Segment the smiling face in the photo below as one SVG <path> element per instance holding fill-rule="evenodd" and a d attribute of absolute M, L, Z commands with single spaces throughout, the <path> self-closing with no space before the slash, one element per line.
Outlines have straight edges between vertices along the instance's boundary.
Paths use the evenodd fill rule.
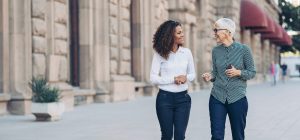
<path fill-rule="evenodd" d="M 221 28 L 216 24 L 214 26 L 213 32 L 214 30 L 214 35 L 217 43 L 224 43 L 224 41 L 231 37 L 229 31 L 227 29 Z"/>
<path fill-rule="evenodd" d="M 177 26 L 175 29 L 174 36 L 174 43 L 178 45 L 182 46 L 184 42 L 184 36 L 183 31 L 181 26 Z"/>

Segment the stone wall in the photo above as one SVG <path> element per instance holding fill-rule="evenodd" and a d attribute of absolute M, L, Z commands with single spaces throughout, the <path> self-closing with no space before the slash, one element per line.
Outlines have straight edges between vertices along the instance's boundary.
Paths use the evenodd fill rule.
<path fill-rule="evenodd" d="M 68 79 L 68 33 L 67 22 L 68 18 L 67 13 L 67 4 L 65 0 L 55 0 L 51 1 L 43 0 L 32 0 L 32 36 L 33 58 L 33 76 L 36 77 L 40 76 L 46 78 L 46 75 L 50 82 L 66 82 Z M 47 11 L 47 7 L 51 7 L 55 11 Z"/>
<path fill-rule="evenodd" d="M 73 99 L 71 91 L 71 87 L 66 83 L 69 79 L 69 47 L 68 43 L 69 39 L 68 31 L 69 33 L 68 24 L 68 0 L 32 0 L 32 11 L 31 15 L 32 29 L 32 72 L 33 77 L 42 77 L 47 79 L 52 85 L 60 88 L 62 92 L 63 97 L 62 101 L 67 105 L 67 110 L 71 110 L 73 107 Z"/>
<path fill-rule="evenodd" d="M 34 77 L 38 77 L 40 76 L 45 78 L 46 76 L 46 63 L 47 45 L 47 40 L 46 36 L 47 28 L 46 21 L 46 17 L 47 1 L 45 0 L 33 0 L 32 3 L 32 39 L 33 55 L 32 53 L 33 59 L 33 75 Z"/>
<path fill-rule="evenodd" d="M 110 71 L 112 75 L 125 75 L 129 76 L 131 73 L 131 57 L 130 48 L 131 44 L 130 39 L 130 11 L 129 13 L 130 0 L 120 0 L 122 1 L 114 0 L 110 0 L 110 24 L 110 46 L 111 57 L 110 59 L 111 67 Z"/>

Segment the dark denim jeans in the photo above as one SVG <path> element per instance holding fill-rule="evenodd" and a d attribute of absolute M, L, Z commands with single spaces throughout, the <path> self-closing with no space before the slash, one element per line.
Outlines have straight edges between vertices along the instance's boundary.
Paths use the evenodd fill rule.
<path fill-rule="evenodd" d="M 185 138 L 185 134 L 188 123 L 191 105 L 191 99 L 189 95 L 188 96 L 187 91 L 180 92 L 176 93 L 160 90 L 157 96 L 156 103 L 156 111 L 157 115 L 160 125 L 162 136 L 161 135 L 161 140 L 172 140 L 173 134 L 173 129 L 174 131 L 174 140 L 184 140 Z"/>
<path fill-rule="evenodd" d="M 224 140 L 224 135 L 226 118 L 227 114 L 228 114 L 231 126 L 232 136 L 233 140 L 243 140 L 245 139 L 244 132 L 246 125 L 246 118 L 248 110 L 248 105 L 247 98 L 245 97 L 231 104 L 226 103 L 224 104 L 216 99 L 212 96 L 210 96 L 209 104 L 209 108 L 211 125 L 211 136 L 212 134 L 211 140 Z"/>

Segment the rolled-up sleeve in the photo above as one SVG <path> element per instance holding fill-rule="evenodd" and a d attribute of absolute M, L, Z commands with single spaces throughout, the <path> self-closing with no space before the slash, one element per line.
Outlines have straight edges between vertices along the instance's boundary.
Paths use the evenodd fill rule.
<path fill-rule="evenodd" d="M 217 71 L 215 59 L 216 59 L 214 53 L 215 55 L 214 51 L 215 52 L 213 48 L 212 53 L 212 65 L 213 67 L 211 72 L 212 76 L 212 79 L 209 81 L 214 82 L 216 79 Z"/>
<path fill-rule="evenodd" d="M 249 48 L 250 47 L 245 46 L 244 56 L 243 57 L 244 68 L 245 69 L 241 70 L 241 79 L 245 80 L 249 80 L 255 77 L 256 73 L 255 65 L 254 62 L 251 51 Z"/>
<path fill-rule="evenodd" d="M 188 81 L 190 81 L 190 82 L 194 80 L 196 75 L 195 73 L 195 69 L 193 57 L 191 52 L 189 49 L 188 53 L 189 51 L 188 55 L 188 59 L 189 57 L 188 61 L 187 76 Z"/>

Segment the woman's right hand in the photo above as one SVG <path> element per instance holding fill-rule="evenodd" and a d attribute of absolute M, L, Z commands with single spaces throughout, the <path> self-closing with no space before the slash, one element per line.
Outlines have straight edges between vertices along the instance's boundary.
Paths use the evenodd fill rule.
<path fill-rule="evenodd" d="M 174 77 L 174 80 L 175 84 L 180 85 L 180 84 L 184 84 L 187 80 L 187 79 L 186 75 L 180 75 L 176 77 Z"/>
<path fill-rule="evenodd" d="M 207 82 L 211 80 L 212 78 L 212 77 L 211 73 L 204 73 L 203 75 L 202 73 L 202 78 Z"/>

